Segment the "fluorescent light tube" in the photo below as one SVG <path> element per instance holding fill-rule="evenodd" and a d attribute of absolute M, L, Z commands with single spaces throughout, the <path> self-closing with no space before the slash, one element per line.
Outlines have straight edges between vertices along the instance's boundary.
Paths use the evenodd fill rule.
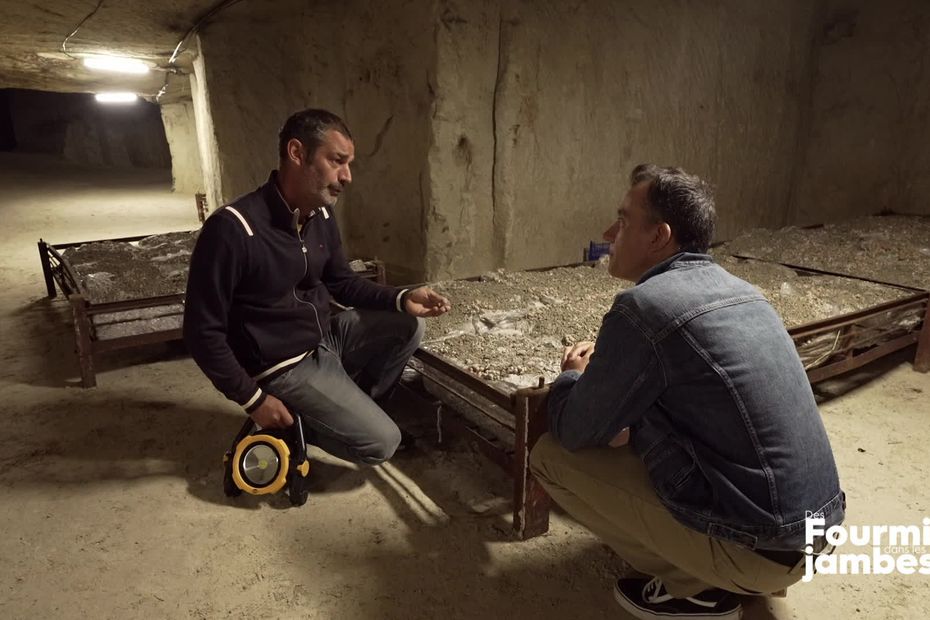
<path fill-rule="evenodd" d="M 130 103 L 135 102 L 138 98 L 135 93 L 127 92 L 108 92 L 106 93 L 99 93 L 95 95 L 95 99 L 99 102 L 104 103 Z"/>
<path fill-rule="evenodd" d="M 85 66 L 92 69 L 115 72 L 135 74 L 145 74 L 149 72 L 149 66 L 140 60 L 126 57 L 96 55 L 98 56 L 86 56 L 83 60 Z"/>

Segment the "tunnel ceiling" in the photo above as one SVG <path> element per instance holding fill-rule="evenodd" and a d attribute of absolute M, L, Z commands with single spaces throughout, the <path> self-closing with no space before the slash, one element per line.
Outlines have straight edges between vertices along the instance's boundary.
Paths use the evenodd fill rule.
<path fill-rule="evenodd" d="M 87 19 L 67 44 L 67 54 L 62 52 L 62 42 L 97 6 L 98 0 L 51 0 L 43 2 L 15 0 L 0 0 L 0 88 L 19 88 L 63 92 L 97 92 L 109 90 L 133 91 L 151 101 L 168 80 L 168 87 L 159 101 L 163 103 L 189 96 L 190 88 L 186 74 L 190 69 L 190 53 L 181 53 L 175 64 L 182 74 L 164 72 L 175 47 L 188 30 L 217 4 L 217 0 L 104 0 L 97 11 Z M 139 58 L 157 67 L 144 76 L 101 72 L 84 67 L 81 57 L 88 54 L 115 54 Z M 185 48 L 192 43 L 188 38 Z"/>

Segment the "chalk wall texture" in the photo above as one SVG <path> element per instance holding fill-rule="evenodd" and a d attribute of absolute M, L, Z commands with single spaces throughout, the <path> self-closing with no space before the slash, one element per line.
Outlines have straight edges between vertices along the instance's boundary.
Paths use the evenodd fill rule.
<path fill-rule="evenodd" d="M 351 252 L 384 259 L 396 281 L 472 276 L 494 268 L 523 269 L 576 262 L 588 240 L 599 240 L 627 186 L 629 170 L 643 161 L 682 166 L 716 185 L 720 240 L 750 228 L 827 221 L 883 209 L 927 212 L 921 197 L 930 186 L 930 157 L 922 147 L 928 132 L 925 40 L 930 10 L 917 0 L 892 0 L 899 11 L 884 11 L 862 0 L 782 1 L 719 0 L 699 4 L 683 1 L 429 0 L 312 4 L 295 0 L 256 0 L 234 6 L 202 32 L 193 90 L 199 130 L 215 162 L 202 156 L 207 190 L 218 204 L 262 184 L 277 162 L 277 131 L 288 114 L 305 107 L 326 107 L 346 118 L 356 139 L 354 182 L 336 211 Z M 875 196 L 863 205 L 863 193 Z"/>
<path fill-rule="evenodd" d="M 194 113 L 194 105 L 192 101 L 180 101 L 160 106 L 164 129 L 171 155 L 171 163 L 173 186 L 174 192 L 194 194 L 204 192 L 204 181 Z"/>

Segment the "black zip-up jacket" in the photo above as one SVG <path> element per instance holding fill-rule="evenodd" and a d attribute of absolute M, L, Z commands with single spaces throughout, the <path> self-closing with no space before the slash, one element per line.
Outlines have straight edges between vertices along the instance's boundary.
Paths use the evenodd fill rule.
<path fill-rule="evenodd" d="M 335 217 L 326 207 L 317 210 L 299 227 L 297 212 L 290 209 L 277 188 L 275 171 L 266 184 L 212 214 L 205 223 L 192 254 L 187 287 L 183 328 L 184 340 L 194 359 L 218 390 L 251 413 L 266 398 L 257 381 L 277 374 L 315 350 L 330 325 L 330 299 L 352 307 L 401 311 L 404 289 L 381 285 L 360 277 L 348 267 Z"/>

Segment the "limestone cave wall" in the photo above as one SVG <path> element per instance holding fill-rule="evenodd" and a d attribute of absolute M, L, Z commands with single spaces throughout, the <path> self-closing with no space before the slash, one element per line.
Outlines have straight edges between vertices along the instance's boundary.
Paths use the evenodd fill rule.
<path fill-rule="evenodd" d="M 161 114 L 165 132 L 171 155 L 173 190 L 180 193 L 195 194 L 204 192 L 204 181 L 194 113 L 193 101 L 179 101 L 160 106 Z"/>
<path fill-rule="evenodd" d="M 884 4 L 859 0 L 828 0 L 818 14 L 815 32 L 814 86 L 808 111 L 806 145 L 797 162 L 796 196 L 792 203 L 791 222 L 804 225 L 846 220 L 851 217 L 888 211 L 930 215 L 930 152 L 927 148 L 930 136 L 930 4 L 921 0 L 890 0 Z"/>
<path fill-rule="evenodd" d="M 443 2 L 439 44 L 439 113 L 434 116 L 434 142 L 430 155 L 434 224 L 430 238 L 430 272 L 439 275 L 470 275 L 490 267 L 533 268 L 582 260 L 582 248 L 610 225 L 632 167 L 644 161 L 680 166 L 705 177 L 718 186 L 719 234 L 725 238 L 747 226 L 778 226 L 787 223 L 793 160 L 797 151 L 809 77 L 807 69 L 812 13 L 807 3 L 720 1 L 709 6 L 675 1 L 654 2 L 487 0 L 483 2 L 456 2 Z"/>
<path fill-rule="evenodd" d="M 323 107 L 343 116 L 354 134 L 356 147 L 353 183 L 336 210 L 346 244 L 352 254 L 383 259 L 394 279 L 410 281 L 424 278 L 425 242 L 422 219 L 426 200 L 420 186 L 425 184 L 431 108 L 430 76 L 434 70 L 433 18 L 430 3 L 388 0 L 374 4 L 357 0 L 337 4 L 257 0 L 234 6 L 200 34 L 201 61 L 195 63 L 198 97 L 208 107 L 212 129 L 204 133 L 216 142 L 217 163 L 211 169 L 205 162 L 205 174 L 217 173 L 214 202 L 228 201 L 262 184 L 277 163 L 277 133 L 288 115 L 306 107 Z"/>
<path fill-rule="evenodd" d="M 917 0 L 892 0 L 897 10 L 887 12 L 862 0 L 778 1 L 591 0 L 568 3 L 551 0 L 443 0 L 325 3 L 255 0 L 234 6 L 201 32 L 192 88 L 205 185 L 216 205 L 262 184 L 277 161 L 277 131 L 288 114 L 307 106 L 327 107 L 346 118 L 357 141 L 353 184 L 337 211 L 350 252 L 384 259 L 395 281 L 472 276 L 494 268 L 523 269 L 577 262 L 587 241 L 599 240 L 627 186 L 630 169 L 644 161 L 685 167 L 716 185 L 720 240 L 749 229 L 826 221 L 877 211 L 928 212 L 922 197 L 930 187 L 930 156 L 922 146 L 928 133 L 925 36 L 930 10 Z"/>

